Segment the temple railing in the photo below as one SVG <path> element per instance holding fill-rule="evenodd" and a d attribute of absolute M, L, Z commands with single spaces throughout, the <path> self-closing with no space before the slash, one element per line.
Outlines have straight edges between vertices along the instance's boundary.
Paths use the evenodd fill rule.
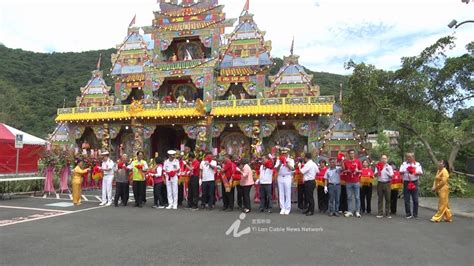
<path fill-rule="evenodd" d="M 212 114 L 218 116 L 250 115 L 281 114 L 329 114 L 333 112 L 334 96 L 311 96 L 307 97 L 270 98 L 249 99 L 233 100 L 221 100 L 213 101 L 212 106 Z"/>
<path fill-rule="evenodd" d="M 200 65 L 212 60 L 212 58 L 207 58 L 209 59 L 196 59 L 190 60 L 170 61 L 164 61 L 156 63 L 155 67 L 160 69 L 164 71 L 169 70 L 177 70 L 184 69 L 193 68 Z"/>
<path fill-rule="evenodd" d="M 59 108 L 57 111 L 57 115 L 64 114 L 101 113 L 106 112 L 126 112 L 130 111 L 131 105 L 115 105 L 113 106 L 102 106 L 86 107 L 64 108 Z M 193 109 L 196 108 L 195 102 L 178 103 L 172 102 L 174 103 L 147 103 L 142 105 L 144 110 L 158 110 L 162 109 L 167 110 L 189 108 Z"/>
<path fill-rule="evenodd" d="M 134 117 L 139 118 L 186 118 L 199 117 L 203 115 L 196 107 L 196 102 L 188 102 L 186 103 L 147 103 L 140 105 L 121 105 L 107 106 L 87 107 L 65 108 L 61 108 L 57 110 L 58 117 L 57 115 L 56 121 L 94 121 L 101 120 L 130 119 Z"/>
<path fill-rule="evenodd" d="M 217 100 L 212 102 L 211 114 L 217 117 L 222 116 L 241 116 L 246 115 L 250 116 L 269 115 L 308 115 L 333 114 L 334 96 L 312 96 L 310 97 L 268 98 L 233 100 Z M 199 109 L 195 102 L 179 103 L 174 102 L 170 103 L 147 103 L 140 105 L 123 105 L 69 108 L 61 108 L 57 110 L 57 116 L 56 121 L 103 121 L 107 120 L 139 118 L 201 118 L 205 116 L 202 105 Z"/>

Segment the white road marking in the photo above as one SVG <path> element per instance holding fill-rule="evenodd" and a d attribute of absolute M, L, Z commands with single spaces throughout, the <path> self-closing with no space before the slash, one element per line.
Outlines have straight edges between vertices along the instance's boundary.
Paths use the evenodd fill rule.
<path fill-rule="evenodd" d="M 2 224 L 0 224 L 0 227 L 17 224 L 27 222 L 45 219 L 64 215 L 76 213 L 100 208 L 104 208 L 106 206 L 101 206 L 93 207 L 75 211 L 71 211 L 51 210 L 35 208 L 20 207 L 12 206 L 4 206 L 0 205 L 0 207 L 6 208 L 21 209 L 26 209 L 46 211 L 49 212 L 42 215 L 43 216 L 37 215 L 33 215 L 38 217 L 34 218 L 28 219 L 23 220 L 13 221 Z M 43 215 L 47 214 L 47 216 Z"/>
<path fill-rule="evenodd" d="M 84 200 L 85 201 L 89 201 L 89 200 L 85 195 L 81 195 L 81 196 Z"/>
<path fill-rule="evenodd" d="M 44 193 L 43 198 L 47 198 L 47 195 L 45 194 Z"/>
<path fill-rule="evenodd" d="M 72 201 L 73 198 L 71 194 L 69 194 L 69 197 Z"/>
<path fill-rule="evenodd" d="M 99 196 L 95 196 L 95 198 L 101 202 L 102 202 L 102 200 Z"/>
<path fill-rule="evenodd" d="M 0 208 L 18 209 L 25 210 L 33 210 L 42 211 L 46 211 L 50 212 L 50 211 L 54 212 L 69 213 L 73 211 L 70 211 L 58 210 L 52 209 L 48 209 L 36 208 L 26 207 L 16 206 L 0 205 Z"/>

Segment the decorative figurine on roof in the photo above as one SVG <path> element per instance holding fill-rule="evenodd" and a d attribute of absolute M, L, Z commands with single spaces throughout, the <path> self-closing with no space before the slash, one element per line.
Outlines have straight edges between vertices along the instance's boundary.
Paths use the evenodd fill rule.
<path fill-rule="evenodd" d="M 113 105 L 114 101 L 114 97 L 109 95 L 111 87 L 106 84 L 103 78 L 103 73 L 100 69 L 101 56 L 100 55 L 97 65 L 97 69 L 91 72 L 91 78 L 84 87 L 80 88 L 81 94 L 82 95 L 76 98 L 76 107 L 85 107 L 106 106 Z"/>
<path fill-rule="evenodd" d="M 271 47 L 271 41 L 264 41 L 265 32 L 260 30 L 253 19 L 253 14 L 248 13 L 248 1 L 239 19 L 239 23 L 231 34 L 226 36 L 228 43 L 222 49 L 219 67 L 218 87 L 223 89 L 217 90 L 218 96 L 224 96 L 225 99 L 229 94 L 239 95 L 243 98 L 250 98 L 246 96 L 257 96 L 257 91 L 263 91 L 265 80 L 265 75 L 269 70 L 273 63 L 270 53 Z"/>
<path fill-rule="evenodd" d="M 282 67 L 276 75 L 268 77 L 271 83 L 271 87 L 266 92 L 266 97 L 278 97 L 301 96 L 319 96 L 319 87 L 312 85 L 312 81 L 313 75 L 307 74 L 302 66 L 298 62 L 299 56 L 293 54 L 294 43 L 294 39 L 293 39 L 290 51 L 290 56 L 283 58 L 284 63 Z"/>

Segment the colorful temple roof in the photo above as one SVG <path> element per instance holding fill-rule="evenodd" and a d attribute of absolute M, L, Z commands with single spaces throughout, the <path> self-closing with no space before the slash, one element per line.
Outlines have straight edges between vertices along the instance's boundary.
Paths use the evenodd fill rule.
<path fill-rule="evenodd" d="M 115 76 L 120 75 L 127 75 L 140 73 L 144 73 L 144 66 L 149 63 L 149 61 L 151 58 L 147 49 L 148 43 L 144 40 L 143 36 L 139 34 L 139 28 L 130 28 L 128 36 L 125 39 L 121 44 L 117 45 L 117 53 L 112 55 L 112 64 L 111 75 Z"/>
<path fill-rule="evenodd" d="M 160 118 L 201 118 L 211 114 L 215 116 L 294 116 L 314 116 L 333 113 L 334 96 L 319 96 L 319 87 L 312 85 L 312 78 L 298 62 L 298 57 L 291 52 L 290 56 L 284 58 L 284 65 L 276 75 L 270 77 L 271 87 L 266 86 L 266 75 L 273 62 L 271 55 L 271 42 L 264 39 L 266 33 L 259 29 L 246 5 L 237 25 L 231 33 L 225 36 L 226 44 L 221 43 L 225 27 L 233 25 L 236 19 L 226 19 L 223 6 L 218 4 L 218 0 L 160 0 L 160 11 L 153 12 L 155 16 L 150 26 L 142 27 L 133 27 L 134 19 L 128 29 L 128 35 L 121 44 L 117 45 L 117 52 L 111 56 L 112 66 L 110 70 L 115 83 L 114 90 L 115 98 L 109 95 L 110 88 L 105 83 L 99 70 L 93 72 L 92 78 L 85 87 L 81 88 L 81 97 L 78 97 L 76 108 L 59 108 L 56 121 L 78 123 L 92 121 L 127 120 L 137 118 L 152 120 Z M 143 109 L 137 110 L 132 107 L 134 100 L 142 100 Z M 187 96 L 185 105 L 176 103 L 180 93 Z M 225 94 L 230 91 L 242 99 L 229 100 Z M 195 106 L 198 99 L 204 103 L 206 112 Z M 189 86 L 182 86 L 183 82 L 189 82 Z M 146 35 L 139 34 L 142 28 Z M 174 105 L 167 101 L 175 101 Z"/>
<path fill-rule="evenodd" d="M 290 56 L 284 58 L 284 64 L 277 74 L 268 78 L 272 84 L 267 93 L 273 96 L 288 96 L 292 95 L 297 96 L 319 96 L 319 87 L 312 85 L 312 81 L 313 75 L 307 74 L 303 67 L 298 62 L 299 56 L 291 54 Z"/>
<path fill-rule="evenodd" d="M 111 87 L 106 84 L 103 78 L 103 72 L 99 70 L 94 70 L 90 79 L 85 86 L 80 88 L 81 96 L 76 98 L 76 106 L 80 107 L 93 106 L 99 106 L 110 105 L 114 103 L 114 97 L 109 95 Z"/>
<path fill-rule="evenodd" d="M 231 68 L 251 68 L 252 70 L 247 73 L 242 73 L 239 75 L 249 75 L 260 69 L 267 68 L 274 64 L 270 55 L 271 45 L 271 41 L 265 41 L 264 39 L 265 31 L 260 31 L 253 18 L 253 14 L 246 13 L 239 17 L 239 23 L 235 28 L 233 32 L 227 36 L 228 44 L 223 49 L 222 58 L 220 63 L 221 73 L 225 75 L 224 69 Z"/>
<path fill-rule="evenodd" d="M 176 1 L 165 2 L 167 1 L 160 1 L 160 11 L 155 12 L 155 18 L 152 25 L 160 31 L 173 31 L 196 30 L 214 27 L 218 24 L 225 24 L 229 26 L 233 24 L 234 20 L 229 20 L 225 18 L 225 13 L 222 12 L 223 6 L 218 4 L 218 0 L 202 0 L 198 1 L 188 0 L 184 0 L 179 3 Z"/>

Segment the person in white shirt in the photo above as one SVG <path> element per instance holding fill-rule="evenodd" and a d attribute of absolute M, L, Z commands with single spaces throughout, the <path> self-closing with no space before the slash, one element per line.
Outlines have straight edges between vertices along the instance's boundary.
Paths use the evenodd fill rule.
<path fill-rule="evenodd" d="M 279 201 L 281 210 L 280 215 L 289 215 L 291 208 L 291 187 L 292 179 L 294 171 L 294 160 L 290 157 L 288 153 L 291 150 L 288 148 L 280 148 L 280 157 L 276 160 L 275 168 L 278 172 L 278 181 Z"/>
<path fill-rule="evenodd" d="M 265 212 L 272 213 L 272 193 L 271 188 L 272 190 L 273 169 L 274 167 L 272 159 L 268 156 L 265 156 L 262 164 L 260 167 L 260 173 L 259 178 L 257 181 L 260 185 L 260 212 Z"/>
<path fill-rule="evenodd" d="M 100 169 L 103 171 L 104 175 L 102 181 L 102 200 L 100 204 L 98 205 L 102 206 L 104 205 L 107 206 L 111 206 L 113 201 L 112 194 L 112 184 L 114 177 L 114 163 L 109 157 L 109 151 L 105 151 L 100 154 L 104 157 L 103 158 L 102 164 Z"/>
<path fill-rule="evenodd" d="M 401 164 L 399 172 L 403 177 L 403 191 L 405 207 L 406 215 L 407 219 L 417 218 L 418 214 L 418 199 L 419 195 L 418 186 L 418 179 L 423 173 L 420 163 L 416 162 L 414 153 L 408 153 L 404 156 L 406 157 L 406 161 Z M 413 201 L 413 213 L 411 212 L 410 203 L 410 196 Z"/>
<path fill-rule="evenodd" d="M 387 165 L 388 158 L 386 155 L 382 155 L 379 162 L 377 163 L 376 168 L 375 174 L 377 177 L 377 184 L 378 206 L 378 213 L 377 218 L 382 218 L 384 217 L 391 218 L 389 210 L 390 210 L 391 179 L 394 174 L 392 167 L 388 163 Z M 385 198 L 385 207 L 384 209 L 383 202 Z"/>
<path fill-rule="evenodd" d="M 203 209 L 207 206 L 211 211 L 214 207 L 215 201 L 214 197 L 215 195 L 215 174 L 217 166 L 217 161 L 213 159 L 213 156 L 211 152 L 207 152 L 204 158 L 200 164 L 200 177 L 199 175 L 202 190 L 202 194 L 201 209 Z"/>
<path fill-rule="evenodd" d="M 310 216 L 314 214 L 314 206 L 315 206 L 313 193 L 315 188 L 315 179 L 316 175 L 319 171 L 317 164 L 310 158 L 312 157 L 310 153 L 306 153 L 304 159 L 304 166 L 302 166 L 300 162 L 298 165 L 300 171 L 303 175 L 304 185 L 305 198 L 306 198 L 309 206 L 307 210 L 303 212 L 306 216 Z"/>
<path fill-rule="evenodd" d="M 180 168 L 179 161 L 175 157 L 177 151 L 170 150 L 166 153 L 168 153 L 169 159 L 165 160 L 163 168 L 166 181 L 167 190 L 168 206 L 166 209 L 177 209 L 178 199 L 178 176 Z"/>

